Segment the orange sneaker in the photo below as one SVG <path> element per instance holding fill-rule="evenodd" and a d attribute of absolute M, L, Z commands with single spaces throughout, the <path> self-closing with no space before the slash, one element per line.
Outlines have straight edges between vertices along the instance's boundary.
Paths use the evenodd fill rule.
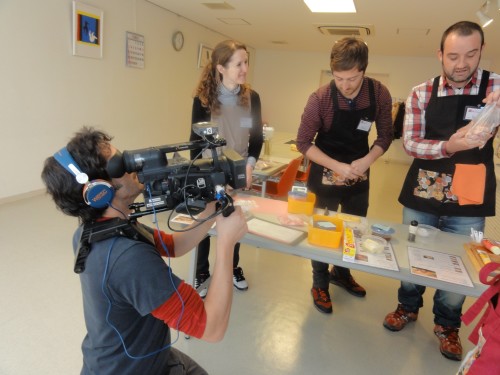
<path fill-rule="evenodd" d="M 440 351 L 444 357 L 448 359 L 457 361 L 461 361 L 462 357 L 462 348 L 460 339 L 459 334 L 459 329 L 452 327 L 446 327 L 439 325 L 435 325 L 434 329 L 434 333 L 440 341 Z"/>
<path fill-rule="evenodd" d="M 329 292 L 327 289 L 318 288 L 312 287 L 311 292 L 313 299 L 314 305 L 319 311 L 324 313 L 331 314 L 333 310 L 332 308 L 332 304 Z"/>
<path fill-rule="evenodd" d="M 402 304 L 398 304 L 397 308 L 395 311 L 388 314 L 386 316 L 383 323 L 384 327 L 391 331 L 399 331 L 403 329 L 408 323 L 416 321 L 418 317 L 418 312 L 411 312 L 407 311 L 403 308 Z"/>

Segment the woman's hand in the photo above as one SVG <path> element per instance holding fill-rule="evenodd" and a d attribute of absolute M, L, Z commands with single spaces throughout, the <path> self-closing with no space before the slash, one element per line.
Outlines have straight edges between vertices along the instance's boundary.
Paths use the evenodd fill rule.
<path fill-rule="evenodd" d="M 253 168 L 250 164 L 246 164 L 246 187 L 247 189 L 251 189 L 253 176 L 252 177 L 253 172 Z"/>

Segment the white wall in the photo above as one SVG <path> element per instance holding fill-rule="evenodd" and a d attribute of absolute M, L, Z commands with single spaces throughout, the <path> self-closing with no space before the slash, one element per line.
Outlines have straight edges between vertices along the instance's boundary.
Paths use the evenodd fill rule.
<path fill-rule="evenodd" d="M 121 149 L 134 149 L 186 141 L 189 135 L 192 94 L 200 73 L 197 65 L 199 44 L 203 43 L 211 46 L 228 37 L 213 32 L 143 0 L 84 0 L 87 4 L 104 10 L 104 59 L 94 59 L 72 56 L 71 35 L 71 0 L 0 0 L 0 41 L 3 51 L 0 61 L 1 82 L 0 97 L 0 114 L 2 177 L 0 188 L 0 203 L 28 193 L 43 190 L 40 174 L 45 158 L 64 146 L 73 133 L 84 125 L 91 125 L 105 130 L 115 137 L 114 144 Z M 309 95 L 318 87 L 321 70 L 329 69 L 329 50 L 322 53 L 289 52 L 251 49 L 252 55 L 249 80 L 261 95 L 264 119 L 279 130 L 296 132 L 304 106 Z M 368 73 L 389 74 L 391 94 L 395 97 L 405 98 L 412 86 L 439 73 L 440 68 L 436 57 L 412 58 L 371 56 Z M 125 31 L 136 32 L 145 36 L 145 70 L 125 67 Z M 186 44 L 181 52 L 175 52 L 171 45 L 171 36 L 175 30 L 183 30 Z"/>
<path fill-rule="evenodd" d="M 104 13 L 104 56 L 101 60 L 73 56 L 71 41 L 72 19 L 71 14 L 72 4 L 71 0 L 0 0 L 0 42 L 3 50 L 0 62 L 1 81 L 0 98 L 0 113 L 2 176 L 0 187 L 0 200 L 32 191 L 43 189 L 40 174 L 45 158 L 64 146 L 73 133 L 84 125 L 91 125 L 105 130 L 115 137 L 114 144 L 120 149 L 132 149 L 188 141 L 190 127 L 192 94 L 201 71 L 197 66 L 199 43 L 211 46 L 227 38 L 177 16 L 144 0 L 85 0 L 84 3 L 102 9 Z M 145 70 L 125 67 L 125 31 L 136 32 L 145 36 Z M 171 38 L 175 30 L 183 30 L 185 37 L 184 48 L 178 53 L 172 48 Z"/>
<path fill-rule="evenodd" d="M 258 91 L 261 96 L 263 109 L 263 115 L 268 123 L 281 131 L 296 132 L 299 125 L 302 112 L 310 94 L 319 87 L 321 70 L 329 70 L 330 50 L 323 53 L 313 53 L 267 50 L 258 50 L 254 73 L 253 87 Z M 422 57 L 407 57 L 370 55 L 367 76 L 371 73 L 389 75 L 389 87 L 392 97 L 405 100 L 409 93 L 411 88 L 427 79 L 439 75 L 441 71 L 440 63 L 436 56 Z M 481 66 L 489 69 L 491 65 L 489 61 L 483 61 Z"/>
<path fill-rule="evenodd" d="M 308 53 L 270 50 L 259 50 L 254 71 L 254 87 L 261 96 L 264 118 L 268 124 L 274 126 L 277 130 L 296 133 L 300 122 L 301 116 L 309 95 L 319 87 L 321 70 L 329 70 L 330 50 L 323 53 Z M 412 57 L 382 56 L 370 55 L 367 74 L 388 75 L 388 87 L 393 98 L 404 101 L 414 86 L 432 77 L 439 75 L 441 71 L 441 67 L 437 56 L 423 57 Z M 387 161 L 410 163 L 412 159 L 403 151 L 401 140 L 395 140 L 388 151 L 383 157 Z M 482 61 L 482 67 L 490 69 L 490 61 Z M 439 41 L 436 41 L 436 52 Z"/>

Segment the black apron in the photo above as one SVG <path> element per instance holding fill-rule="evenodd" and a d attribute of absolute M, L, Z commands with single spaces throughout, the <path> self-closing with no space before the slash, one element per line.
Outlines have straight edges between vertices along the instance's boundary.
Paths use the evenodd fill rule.
<path fill-rule="evenodd" d="M 482 149 L 476 148 L 458 152 L 449 158 L 430 160 L 415 158 L 408 172 L 398 201 L 406 207 L 440 216 L 482 217 L 495 215 L 496 180 L 494 171 L 493 154 L 493 137 L 485 145 Z M 440 76 L 434 79 L 430 100 L 426 108 L 425 118 L 426 124 L 425 139 L 447 140 L 459 129 L 466 125 L 470 121 L 465 119 L 465 112 L 467 107 L 481 106 L 486 94 L 489 77 L 489 71 L 483 71 L 478 95 L 457 95 L 438 97 L 437 92 Z M 456 164 L 479 164 L 484 163 L 486 167 L 486 177 L 484 201 L 482 205 L 459 205 L 457 199 L 450 191 Z"/>
<path fill-rule="evenodd" d="M 331 85 L 331 95 L 333 102 L 334 115 L 330 129 L 326 131 L 319 130 L 314 144 L 324 153 L 337 161 L 350 164 L 351 162 L 367 155 L 369 151 L 368 137 L 369 131 L 359 130 L 358 126 L 362 120 L 372 123 L 375 119 L 376 109 L 376 104 L 373 81 L 369 78 L 367 78 L 369 92 L 370 104 L 367 108 L 359 110 L 340 110 L 336 86 L 332 80 Z M 332 171 L 327 169 L 320 165 L 312 162 L 308 182 L 308 186 L 311 191 L 321 196 L 328 194 L 342 193 L 348 191 L 354 193 L 360 193 L 369 190 L 368 170 L 366 179 L 348 186 L 344 184 L 340 185 L 324 184 L 325 179 L 330 179 L 332 175 Z"/>

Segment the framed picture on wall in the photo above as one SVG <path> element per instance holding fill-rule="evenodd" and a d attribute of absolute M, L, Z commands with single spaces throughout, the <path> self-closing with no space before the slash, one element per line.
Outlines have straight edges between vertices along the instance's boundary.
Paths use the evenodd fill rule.
<path fill-rule="evenodd" d="M 199 50 L 198 63 L 198 68 L 202 68 L 206 66 L 210 61 L 213 48 L 211 48 L 203 44 L 200 44 Z"/>
<path fill-rule="evenodd" d="M 83 4 L 77 1 L 73 1 L 73 34 L 72 38 L 73 46 L 73 55 L 78 56 L 101 59 L 103 55 L 103 10 Z"/>

